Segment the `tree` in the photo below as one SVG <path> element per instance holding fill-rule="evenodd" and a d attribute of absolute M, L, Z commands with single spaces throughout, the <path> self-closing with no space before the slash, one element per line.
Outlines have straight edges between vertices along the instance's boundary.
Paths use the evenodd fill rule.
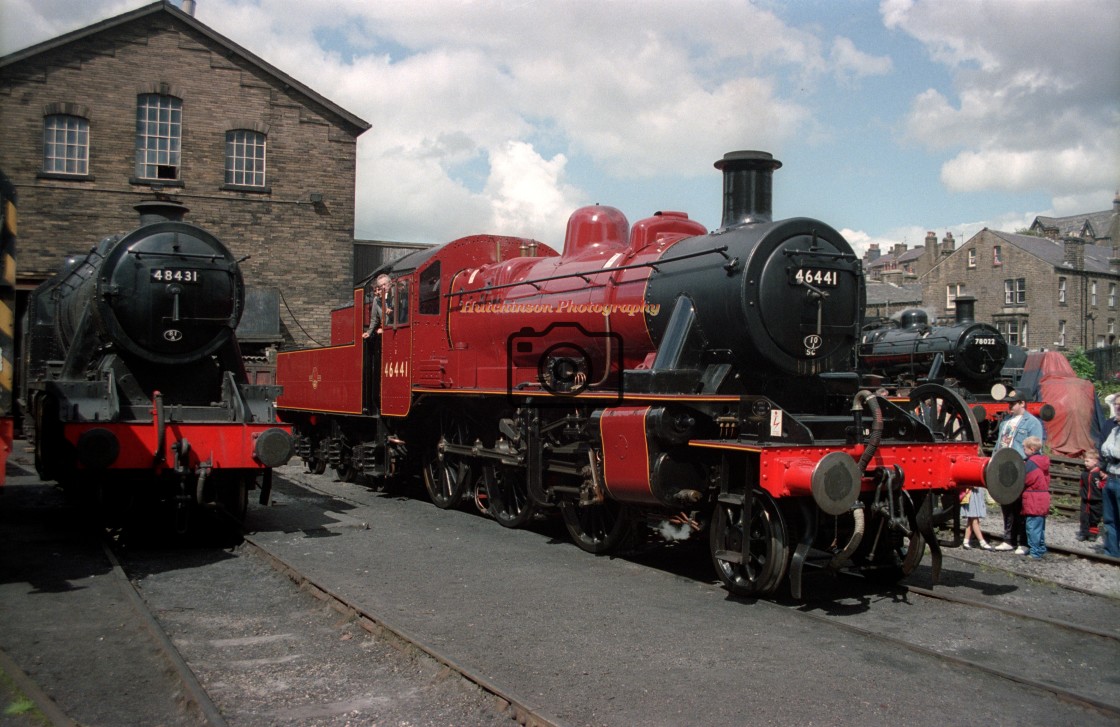
<path fill-rule="evenodd" d="M 1080 348 L 1064 354 L 1078 377 L 1091 381 L 1095 379 L 1096 369 L 1095 364 L 1087 355 L 1084 350 Z"/>

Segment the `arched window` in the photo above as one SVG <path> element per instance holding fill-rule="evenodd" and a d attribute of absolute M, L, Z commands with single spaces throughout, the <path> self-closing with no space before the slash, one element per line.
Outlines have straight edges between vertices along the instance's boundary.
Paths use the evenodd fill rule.
<path fill-rule="evenodd" d="M 67 114 L 49 114 L 44 117 L 43 132 L 43 173 L 51 174 L 89 175 L 89 119 Z"/>
<path fill-rule="evenodd" d="M 139 95 L 137 105 L 135 173 L 137 178 L 148 180 L 178 180 L 180 176 L 180 160 L 182 129 L 182 100 L 169 95 L 151 93 Z"/>
<path fill-rule="evenodd" d="M 237 129 L 226 132 L 225 183 L 229 185 L 264 187 L 266 179 L 266 134 L 257 131 L 246 129 Z"/>

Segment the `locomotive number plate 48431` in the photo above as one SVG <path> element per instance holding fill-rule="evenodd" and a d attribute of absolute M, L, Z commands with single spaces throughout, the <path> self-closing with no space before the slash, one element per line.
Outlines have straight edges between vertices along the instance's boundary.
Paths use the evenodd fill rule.
<path fill-rule="evenodd" d="M 200 274 L 198 270 L 188 269 L 154 269 L 150 271 L 150 278 L 152 282 L 165 283 L 171 283 L 175 282 L 192 284 L 200 282 Z"/>
<path fill-rule="evenodd" d="M 839 283 L 839 277 L 840 273 L 836 270 L 816 268 L 801 267 L 792 270 L 791 283 L 795 285 L 807 284 L 817 287 L 836 287 Z"/>

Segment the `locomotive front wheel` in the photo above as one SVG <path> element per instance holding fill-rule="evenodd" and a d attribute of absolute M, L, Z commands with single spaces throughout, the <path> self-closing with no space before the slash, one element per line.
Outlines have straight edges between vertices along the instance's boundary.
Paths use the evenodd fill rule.
<path fill-rule="evenodd" d="M 943 386 L 935 384 L 924 384 L 914 389 L 910 396 L 910 411 L 917 419 L 930 428 L 938 441 L 976 442 L 979 449 L 981 438 L 980 427 L 968 404 L 955 392 Z"/>
<path fill-rule="evenodd" d="M 529 496 L 527 484 L 523 475 L 518 469 L 497 464 L 485 466 L 483 470 L 484 484 L 489 497 L 489 512 L 500 525 L 510 528 L 519 528 L 528 523 L 536 514 L 536 506 Z"/>
<path fill-rule="evenodd" d="M 926 552 L 926 541 L 917 525 L 915 505 L 909 494 L 903 492 L 900 496 L 899 505 L 909 522 L 910 530 L 908 534 L 898 528 L 892 528 L 886 518 L 881 515 L 872 518 L 863 542 L 864 546 L 858 551 L 853 559 L 862 575 L 869 580 L 879 584 L 894 584 L 906 577 L 920 564 Z M 933 513 L 935 506 L 933 498 L 939 498 L 939 493 L 930 493 L 928 502 Z"/>
<path fill-rule="evenodd" d="M 333 428 L 333 439 L 337 442 L 338 452 L 338 465 L 333 467 L 339 481 L 355 483 L 358 473 L 352 462 L 353 451 L 350 440 L 340 425 L 336 422 Z"/>
<path fill-rule="evenodd" d="M 612 500 L 606 500 L 599 504 L 584 506 L 569 501 L 561 503 L 560 508 L 566 528 L 576 545 L 582 550 L 596 554 L 603 554 L 617 549 L 628 541 L 635 525 L 622 505 Z"/>
<path fill-rule="evenodd" d="M 325 473 L 327 465 L 326 461 L 317 457 L 311 457 L 305 461 L 307 471 L 312 474 L 320 475 Z"/>
<path fill-rule="evenodd" d="M 710 547 L 714 566 L 721 580 L 732 593 L 746 597 L 764 597 L 773 593 L 779 586 L 787 570 L 790 552 L 785 524 L 775 502 L 766 493 L 756 490 L 750 495 L 753 499 L 749 522 L 744 522 L 744 506 L 717 501 L 710 528 Z M 744 540 L 748 540 L 744 558 Z"/>
<path fill-rule="evenodd" d="M 430 447 L 426 455 L 422 471 L 425 487 L 433 504 L 442 509 L 450 509 L 460 506 L 472 477 L 471 463 L 461 455 L 443 451 L 442 444 L 465 444 L 469 441 L 467 429 L 464 423 L 443 415 L 440 425 L 441 434 L 438 441 Z"/>

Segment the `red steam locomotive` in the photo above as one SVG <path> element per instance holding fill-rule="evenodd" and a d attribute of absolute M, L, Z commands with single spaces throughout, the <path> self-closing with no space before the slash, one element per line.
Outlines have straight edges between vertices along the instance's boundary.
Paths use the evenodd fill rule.
<path fill-rule="evenodd" d="M 298 434 L 296 449 L 313 472 L 333 466 L 341 477 L 402 478 L 420 474 L 433 503 L 447 509 L 470 499 L 504 526 L 515 527 L 556 508 L 578 547 L 599 554 L 621 547 L 639 532 L 708 538 L 715 569 L 730 591 L 747 596 L 771 595 L 785 580 L 798 598 L 805 565 L 850 569 L 893 581 L 913 570 L 929 545 L 936 580 L 941 556 L 933 530 L 940 513 L 955 509 L 958 488 L 986 485 L 996 501 L 1011 502 L 1022 488 L 1023 465 L 1015 453 L 981 456 L 970 411 L 948 388 L 927 385 L 904 408 L 866 389 L 854 365 L 865 298 L 861 263 L 843 237 L 824 222 L 805 218 L 771 220 L 771 173 L 782 165 L 765 152 L 732 152 L 715 164 L 724 174 L 723 222 L 713 233 L 680 212 L 660 212 L 631 226 L 614 207 L 588 206 L 571 215 L 562 254 L 531 239 L 480 235 L 410 254 L 378 271 L 392 280 L 376 300 L 372 283 L 354 290 L 354 304 L 334 313 L 331 347 L 282 352 L 278 357 L 279 409 Z M 373 304 L 383 313 L 382 334 L 364 338 Z"/>

